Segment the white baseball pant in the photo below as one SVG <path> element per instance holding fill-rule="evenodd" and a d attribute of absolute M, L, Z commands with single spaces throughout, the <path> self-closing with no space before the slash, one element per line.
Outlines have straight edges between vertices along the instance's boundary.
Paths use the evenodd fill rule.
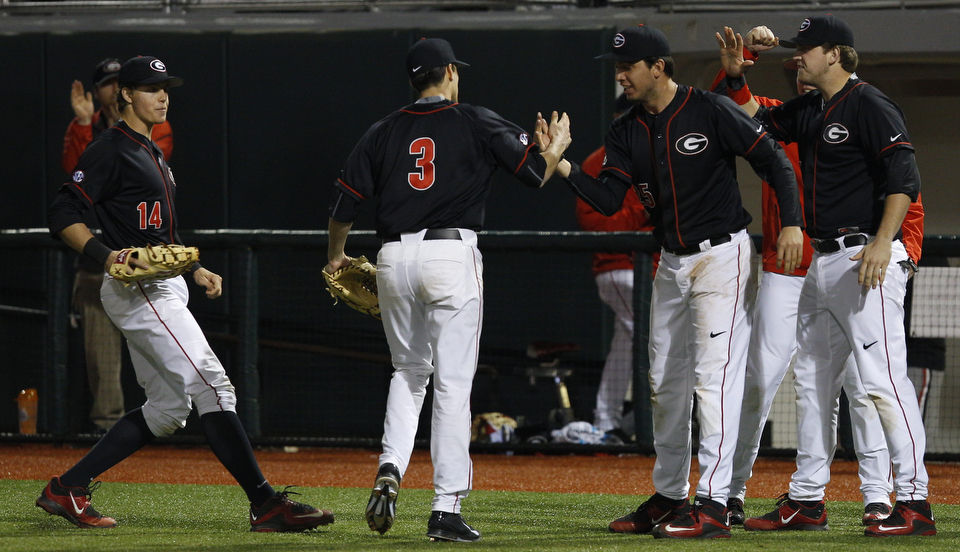
<path fill-rule="evenodd" d="M 830 477 L 829 469 L 836 446 L 835 407 L 845 362 L 852 352 L 855 358 L 857 371 L 866 393 L 874 402 L 882 425 L 895 476 L 894 485 L 897 500 L 926 500 L 928 476 L 923 463 L 925 434 L 915 391 L 907 376 L 903 307 L 907 270 L 897 264 L 908 257 L 900 240 L 893 242 L 891 259 L 886 271 L 884 283 L 874 290 L 858 284 L 859 261 L 850 260 L 863 246 L 845 247 L 841 240 L 839 252 L 825 254 L 815 253 L 805 280 L 798 307 L 798 356 L 795 368 L 798 412 L 798 445 L 797 468 L 791 479 L 789 494 L 793 500 L 821 500 Z"/>
<path fill-rule="evenodd" d="M 750 332 L 745 296 L 750 275 L 753 244 L 744 230 L 732 235 L 731 242 L 712 247 L 706 241 L 700 253 L 678 256 L 664 251 L 654 280 L 650 321 L 650 379 L 654 442 L 656 458 L 652 479 L 657 492 L 672 499 L 688 499 L 691 456 L 691 418 L 694 394 L 697 398 L 700 429 L 699 463 L 700 475 L 696 495 L 723 503 L 727 500 L 741 407 L 746 357 Z"/>
<path fill-rule="evenodd" d="M 483 302 L 482 260 L 474 231 L 460 229 L 461 240 L 423 240 L 425 231 L 401 235 L 401 241 L 385 243 L 379 252 L 377 280 L 382 319 L 395 371 L 390 383 L 384 427 L 380 465 L 388 462 L 396 465 L 402 477 L 408 467 L 428 382 L 434 376 L 434 391 L 431 427 L 431 456 L 434 469 L 434 497 L 431 510 L 460 513 L 461 499 L 468 495 L 472 485 L 472 463 L 469 454 L 471 420 L 470 395 L 477 366 Z"/>
<path fill-rule="evenodd" d="M 634 318 L 632 301 L 634 270 L 618 269 L 597 274 L 595 278 L 599 297 L 614 311 L 614 327 L 609 351 L 606 357 L 596 398 L 594 424 L 599 430 L 604 432 L 621 427 L 624 401 L 631 386 L 633 369 L 633 338 Z"/>
<path fill-rule="evenodd" d="M 796 331 L 797 309 L 804 278 L 763 271 L 759 286 L 753 321 L 750 350 L 748 355 L 738 441 L 734 461 L 730 496 L 743 500 L 746 493 L 745 486 L 757 457 L 762 432 L 778 389 L 796 353 L 797 347 Z M 859 473 L 864 504 L 876 502 L 890 504 L 889 496 L 892 489 L 889 458 L 875 406 L 866 395 L 850 355 L 844 370 L 843 388 L 849 398 L 852 433 L 859 464 Z"/>
<path fill-rule="evenodd" d="M 236 399 L 235 391 L 222 365 L 209 345 L 201 329 L 187 307 L 189 295 L 186 282 L 182 276 L 161 280 L 146 280 L 127 286 L 107 275 L 100 290 L 104 309 L 126 339 L 138 382 L 144 390 L 147 398 L 141 409 L 150 431 L 157 436 L 169 435 L 184 427 L 194 403 L 199 415 L 220 411 L 235 411 Z"/>

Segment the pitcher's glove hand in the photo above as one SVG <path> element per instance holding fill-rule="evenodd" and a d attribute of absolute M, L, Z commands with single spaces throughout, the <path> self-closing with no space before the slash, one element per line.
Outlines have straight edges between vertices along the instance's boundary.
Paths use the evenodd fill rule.
<path fill-rule="evenodd" d="M 334 299 L 334 304 L 341 301 L 350 307 L 360 312 L 380 319 L 380 311 L 377 293 L 376 266 L 369 262 L 365 255 L 353 259 L 347 264 L 332 273 L 332 274 L 323 269 L 322 273 L 327 285 L 327 290 Z"/>
<path fill-rule="evenodd" d="M 171 244 L 126 248 L 121 250 L 109 269 L 109 275 L 127 285 L 144 279 L 165 279 L 175 277 L 189 270 L 199 259 L 199 250 L 195 247 L 188 247 L 181 245 Z M 137 258 L 141 264 L 147 264 L 147 269 L 133 262 Z"/>

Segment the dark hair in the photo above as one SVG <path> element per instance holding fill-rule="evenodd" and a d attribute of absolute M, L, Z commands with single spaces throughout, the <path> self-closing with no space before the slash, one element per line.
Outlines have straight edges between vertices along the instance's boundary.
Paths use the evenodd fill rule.
<path fill-rule="evenodd" d="M 441 83 L 445 75 L 446 69 L 447 66 L 438 66 L 425 71 L 422 73 L 415 75 L 410 81 L 412 86 L 417 92 L 421 92 L 427 88 Z"/>
<path fill-rule="evenodd" d="M 645 62 L 651 68 L 658 60 L 662 59 L 664 62 L 664 72 L 667 76 L 672 78 L 674 71 L 674 59 L 670 56 L 650 56 L 652 57 L 643 58 L 641 61 Z"/>
<path fill-rule="evenodd" d="M 839 53 L 841 67 L 848 73 L 854 73 L 859 65 L 859 60 L 857 52 L 852 46 L 844 45 L 836 45 L 827 43 L 823 45 L 824 52 L 836 47 Z"/>

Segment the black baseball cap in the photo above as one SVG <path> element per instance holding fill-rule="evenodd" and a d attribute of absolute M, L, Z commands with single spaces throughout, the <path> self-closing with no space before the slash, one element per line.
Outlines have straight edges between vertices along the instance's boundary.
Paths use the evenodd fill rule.
<path fill-rule="evenodd" d="M 409 48 L 406 60 L 406 67 L 410 78 L 436 67 L 446 66 L 452 63 L 458 66 L 470 66 L 465 62 L 457 60 L 451 45 L 447 40 L 439 38 L 421 38 Z"/>
<path fill-rule="evenodd" d="M 98 63 L 95 68 L 92 78 L 92 84 L 96 87 L 100 86 L 112 79 L 116 79 L 121 69 L 121 64 L 118 58 L 106 58 Z"/>
<path fill-rule="evenodd" d="M 121 86 L 133 86 L 168 82 L 170 87 L 181 86 L 184 79 L 168 75 L 164 62 L 153 56 L 136 56 L 123 63 L 119 73 L 119 82 Z"/>
<path fill-rule="evenodd" d="M 796 36 L 788 40 L 780 40 L 779 44 L 784 47 L 793 48 L 809 46 L 817 46 L 826 44 L 854 46 L 854 38 L 852 30 L 845 22 L 831 15 L 809 17 L 801 23 Z"/>
<path fill-rule="evenodd" d="M 594 59 L 611 59 L 623 62 L 635 62 L 650 57 L 662 57 L 670 55 L 670 48 L 666 37 L 660 30 L 644 25 L 637 25 L 619 31 L 613 38 L 610 51 L 595 57 Z"/>

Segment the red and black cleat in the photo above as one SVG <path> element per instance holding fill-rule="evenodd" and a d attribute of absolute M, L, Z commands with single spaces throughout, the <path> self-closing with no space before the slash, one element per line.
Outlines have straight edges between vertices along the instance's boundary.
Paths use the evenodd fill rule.
<path fill-rule="evenodd" d="M 59 477 L 53 477 L 40 496 L 36 501 L 36 505 L 51 514 L 61 516 L 80 528 L 110 528 L 118 526 L 116 520 L 110 517 L 101 515 L 91 506 L 90 499 L 93 491 L 99 487 L 99 481 L 87 487 L 75 486 L 77 487 L 63 486 L 60 482 Z"/>
<path fill-rule="evenodd" d="M 687 538 L 705 539 L 710 538 L 730 538 L 730 526 L 728 522 L 728 510 L 724 504 L 698 496 L 692 505 L 687 505 L 683 512 L 676 516 L 674 520 L 667 523 L 661 523 L 654 528 L 652 533 L 655 538 L 672 538 L 676 539 Z"/>
<path fill-rule="evenodd" d="M 891 511 L 890 505 L 880 502 L 874 502 L 866 505 L 864 509 L 864 513 L 862 517 L 862 524 L 865 526 L 875 525 L 880 523 L 890 515 Z"/>
<path fill-rule="evenodd" d="M 789 498 L 788 494 L 784 493 L 778 499 L 776 509 L 761 517 L 749 518 L 744 521 L 744 529 L 749 530 L 763 531 L 782 530 L 828 530 L 826 507 L 823 499 L 812 505 L 807 505 Z"/>
<path fill-rule="evenodd" d="M 935 520 L 928 501 L 924 500 L 916 501 L 897 501 L 890 515 L 880 523 L 866 527 L 864 534 L 875 537 L 914 535 L 931 536 L 936 534 Z"/>
<path fill-rule="evenodd" d="M 616 533 L 633 533 L 638 534 L 649 533 L 658 524 L 671 521 L 679 514 L 685 510 L 685 506 L 689 506 L 688 500 L 672 499 L 656 493 L 643 503 L 634 511 L 613 521 L 608 525 L 609 531 Z"/>
<path fill-rule="evenodd" d="M 289 495 L 298 493 L 287 490 L 291 487 L 287 487 L 269 499 L 265 503 L 258 507 L 251 505 L 249 517 L 252 532 L 297 532 L 309 530 L 321 525 L 327 525 L 334 522 L 334 514 L 328 510 L 319 510 L 309 505 L 290 500 Z"/>

